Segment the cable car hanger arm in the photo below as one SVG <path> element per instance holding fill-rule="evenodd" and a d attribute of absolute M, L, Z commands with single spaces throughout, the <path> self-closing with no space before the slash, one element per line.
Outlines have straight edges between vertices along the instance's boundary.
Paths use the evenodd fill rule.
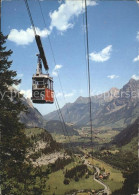
<path fill-rule="evenodd" d="M 28 1 L 27 0 L 23 0 L 25 1 L 25 3 L 29 17 L 31 22 L 35 37 L 36 42 L 40 53 L 40 58 L 42 59 L 45 70 L 48 71 L 49 68 L 48 65 L 44 52 L 40 37 L 40 36 L 36 34 L 36 31 L 32 17 L 28 3 Z"/>
<path fill-rule="evenodd" d="M 40 57 L 42 60 L 45 70 L 47 71 L 49 68 L 45 55 L 44 51 L 41 40 L 39 35 L 35 35 L 35 39 L 40 53 Z"/>

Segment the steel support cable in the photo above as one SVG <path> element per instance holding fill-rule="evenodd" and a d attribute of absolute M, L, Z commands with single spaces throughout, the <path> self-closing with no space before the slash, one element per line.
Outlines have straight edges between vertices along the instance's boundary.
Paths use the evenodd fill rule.
<path fill-rule="evenodd" d="M 90 76 L 90 68 L 89 53 L 89 46 L 88 31 L 88 21 L 87 14 L 88 16 L 87 11 L 87 5 L 86 0 L 85 1 L 85 15 L 86 29 L 86 41 L 87 53 L 87 57 L 88 71 L 88 86 L 89 100 L 89 107 L 90 117 L 90 121 L 91 135 L 91 144 L 92 142 L 92 134 L 93 130 L 92 125 L 92 111 L 91 96 L 91 91 Z"/>
<path fill-rule="evenodd" d="M 85 54 L 85 61 L 86 59 L 87 54 L 86 47 L 86 39 L 85 28 L 84 31 L 84 40 Z M 83 27 L 85 27 L 85 15 L 83 12 Z M 84 4 L 84 0 L 82 0 L 82 11 L 84 8 L 83 9 Z M 88 78 L 87 74 L 86 74 L 87 80 L 87 88 L 88 86 Z M 87 68 L 88 64 L 87 66 L 87 60 L 86 63 L 86 73 L 87 73 Z M 101 139 L 100 138 L 95 135 L 95 138 Z M 85 139 L 84 138 L 84 140 L 85 140 Z"/>
<path fill-rule="evenodd" d="M 54 92 L 56 103 L 58 108 L 57 111 L 59 110 L 59 114 L 58 112 L 59 118 L 60 118 L 62 119 L 64 127 L 67 133 L 69 140 L 70 145 L 69 146 L 71 145 L 72 150 L 74 151 L 74 148 L 73 147 L 69 136 L 68 133 L 64 120 L 60 107 L 55 93 Z M 51 42 L 49 35 L 48 33 L 48 39 L 50 46 L 54 62 L 54 63 L 56 67 L 56 61 L 53 50 Z M 57 73 L 60 85 L 62 92 L 65 102 L 66 103 L 66 99 L 65 96 L 62 85 L 60 77 L 58 71 L 57 72 Z M 47 28 L 47 27 L 43 13 L 40 1 L 38 0 L 39 5 L 41 12 L 42 17 L 44 22 L 45 27 Z M 71 116 L 69 114 L 69 110 L 67 106 L 67 103 L 66 106 L 66 107 L 68 115 Z M 61 117 L 60 116 L 61 114 Z"/>
<path fill-rule="evenodd" d="M 55 95 L 54 93 L 55 97 L 58 107 L 63 123 L 64 127 L 67 133 L 68 138 L 72 149 L 73 151 L 74 149 L 71 142 L 67 129 L 65 123 L 61 110 L 57 99 L 56 94 Z M 49 35 L 48 33 L 48 39 L 50 46 L 54 62 L 54 63 L 56 67 L 56 61 L 53 49 Z M 66 102 L 65 95 L 63 89 L 60 77 L 58 71 L 57 72 L 58 78 L 60 85 L 62 93 L 62 94 L 64 98 L 65 104 Z M 45 22 L 45 20 L 41 5 L 40 1 L 38 0 L 38 2 L 40 9 L 44 24 L 47 30 L 46 20 Z M 68 115 L 71 116 L 69 115 L 69 111 L 66 103 L 66 107 Z"/>
<path fill-rule="evenodd" d="M 63 121 L 62 120 L 60 108 L 57 100 L 56 95 L 55 97 L 56 101 L 55 102 L 56 109 L 58 114 L 59 119 L 61 123 L 62 128 L 65 138 L 66 136 L 65 127 Z"/>
<path fill-rule="evenodd" d="M 64 97 L 64 100 L 65 102 L 68 115 L 70 118 L 69 110 L 67 105 L 65 96 L 62 85 L 60 77 L 58 71 L 57 72 L 58 78 L 60 85 L 63 97 Z M 48 34 L 48 39 L 50 46 L 53 58 L 55 66 L 56 66 L 56 61 L 53 49 L 49 35 Z M 40 1 L 38 0 L 38 2 L 40 9 L 44 24 L 47 29 L 47 27 L 46 22 L 44 16 L 41 5 Z"/>
<path fill-rule="evenodd" d="M 85 5 L 86 21 L 86 27 L 87 43 L 87 50 L 86 48 L 87 52 L 86 50 L 88 62 L 87 65 L 88 63 L 88 81 L 89 85 L 88 86 L 89 92 L 89 96 L 90 112 L 90 118 L 91 134 L 91 143 L 92 141 L 92 119 L 91 104 L 91 100 L 90 85 L 90 70 L 89 57 L 89 53 L 88 38 L 88 32 L 87 17 L 87 11 L 86 0 L 85 1 Z M 52 46 L 49 35 L 48 34 L 48 38 L 52 54 L 54 61 L 55 66 L 56 64 L 56 62 Z M 41 12 L 42 17 L 44 22 L 45 27 L 47 28 L 47 27 L 43 13 L 40 1 L 38 0 L 39 5 Z M 60 85 L 62 92 L 65 102 L 66 104 L 66 101 L 65 96 L 64 94 L 62 85 L 58 72 L 57 72 Z M 68 115 L 71 116 L 69 115 L 69 111 L 67 105 L 67 103 L 66 106 L 66 107 Z M 85 42 L 85 37 L 84 40 Z"/>
<path fill-rule="evenodd" d="M 83 43 L 84 41 L 83 45 L 84 43 L 85 58 L 86 72 L 86 81 L 87 79 L 86 85 L 88 89 L 88 73 L 87 75 L 88 70 L 87 57 L 86 41 L 86 32 L 85 25 L 86 27 L 85 22 L 85 16 L 84 12 L 85 6 L 84 8 L 85 4 L 84 6 L 84 0 L 82 0 L 82 10 L 83 14 L 81 15 L 83 15 L 82 19 L 83 25 L 83 30 L 84 38 Z M 85 138 L 84 136 L 84 140 L 85 142 Z"/>
<path fill-rule="evenodd" d="M 66 133 L 67 134 L 65 131 L 64 123 L 63 123 L 60 112 L 59 107 L 56 101 L 55 102 L 56 110 L 58 114 L 59 119 L 61 123 L 62 130 L 65 137 L 65 141 L 67 139 L 66 135 L 67 137 Z M 70 149 L 70 143 L 67 144 L 69 149 Z M 64 148 L 64 143 L 63 145 L 63 150 Z"/>
<path fill-rule="evenodd" d="M 56 110 L 59 118 L 59 119 L 61 123 L 62 130 L 65 137 L 66 140 L 66 135 L 63 124 L 59 111 L 58 106 L 55 101 Z M 64 149 L 63 143 L 62 145 L 63 149 Z"/>
<path fill-rule="evenodd" d="M 61 115 L 62 121 L 64 122 L 64 126 L 67 132 L 67 136 L 69 137 L 68 132 L 66 128 L 66 127 L 62 113 L 57 99 L 56 94 L 54 94 L 55 96 L 56 101 L 59 109 L 59 111 Z M 44 16 L 41 5 L 40 1 L 38 0 L 38 2 L 40 9 L 44 24 L 47 29 L 47 27 L 46 22 Z M 51 42 L 49 35 L 48 34 L 48 38 L 51 50 L 54 61 L 55 66 L 56 66 L 56 62 L 53 50 Z M 58 72 L 57 72 L 60 85 L 64 99 L 65 101 L 65 96 L 63 90 L 60 78 Z M 68 107 L 67 109 L 67 110 L 69 114 Z M 66 101 L 65 102 L 66 104 Z"/>
<path fill-rule="evenodd" d="M 56 109 L 59 119 L 59 120 L 61 123 L 62 129 L 64 136 L 66 136 L 65 133 L 65 132 L 62 121 L 59 111 L 58 106 L 56 102 L 55 100 L 55 103 Z"/>
<path fill-rule="evenodd" d="M 24 0 L 28 13 L 30 19 L 33 29 L 35 36 L 36 34 L 36 32 L 34 24 L 31 13 L 27 0 Z M 67 133 L 70 143 L 71 143 L 68 133 L 67 129 L 66 128 L 65 123 L 63 118 L 62 113 L 59 106 L 56 96 L 55 94 L 55 98 L 59 109 L 60 113 L 64 126 L 65 129 Z M 41 13 L 43 14 L 42 11 Z M 40 4 L 39 3 L 39 5 L 40 5 Z M 44 17 L 43 16 L 43 18 L 44 18 Z M 44 21 L 45 21 L 45 20 L 44 19 Z M 52 47 L 52 46 L 51 45 L 51 47 Z"/>
<path fill-rule="evenodd" d="M 34 33 L 36 36 L 36 32 L 34 24 L 31 13 L 28 3 L 28 1 L 26 0 L 24 0 L 27 10 L 31 23 Z"/>
<path fill-rule="evenodd" d="M 84 39 L 84 43 L 85 57 L 86 71 L 86 77 L 87 83 L 86 82 L 87 85 L 87 89 L 88 87 L 88 73 L 87 75 L 88 70 L 88 66 L 86 58 L 87 56 L 86 42 L 86 32 L 85 25 L 86 27 L 85 22 L 85 14 L 83 13 L 83 18 L 82 16 L 83 21 L 83 25 Z M 84 11 L 85 7 L 84 9 L 84 0 L 82 0 L 82 11 Z"/>
<path fill-rule="evenodd" d="M 69 136 L 68 131 L 66 127 L 64 119 L 59 105 L 56 95 L 55 94 L 55 98 L 59 111 L 63 124 L 65 130 L 67 134 L 69 141 L 70 144 L 72 149 L 73 149 L 71 141 Z"/>
<path fill-rule="evenodd" d="M 63 124 L 64 124 L 66 131 L 68 130 L 66 129 L 65 123 L 61 112 L 61 110 L 57 100 L 56 95 L 55 95 L 55 92 L 54 95 L 55 95 L 56 104 L 55 103 L 58 112 L 59 111 L 59 113 L 61 113 L 61 117 L 59 116 L 59 118 L 62 118 Z M 68 136 L 69 139 L 69 143 L 68 142 L 69 150 L 70 150 L 70 145 L 71 145 L 71 149 L 74 150 L 74 148 L 72 147 L 72 144 L 69 136 Z M 80 187 L 81 187 L 81 184 Z M 57 104 L 57 105 L 56 104 Z M 70 144 L 69 143 L 70 143 Z"/>

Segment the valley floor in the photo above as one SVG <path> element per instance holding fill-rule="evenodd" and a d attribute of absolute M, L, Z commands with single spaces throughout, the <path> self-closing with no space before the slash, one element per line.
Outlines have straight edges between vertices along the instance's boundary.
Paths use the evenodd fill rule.
<path fill-rule="evenodd" d="M 71 184 L 66 185 L 63 183 L 64 179 L 64 174 L 67 168 L 68 169 L 69 169 L 79 164 L 80 159 L 76 159 L 76 161 L 69 164 L 70 165 L 65 166 L 63 170 L 61 170 L 54 172 L 49 175 L 49 179 L 47 181 L 47 191 L 49 195 L 54 195 L 52 194 L 59 195 L 63 195 L 73 190 L 74 190 L 78 191 L 87 189 L 88 190 L 93 191 L 91 190 L 100 191 L 104 189 L 104 186 L 100 184 L 96 181 L 94 180 L 94 176 L 92 175 L 88 176 L 90 177 L 86 179 L 85 177 L 81 178 L 78 182 L 76 182 L 73 180 L 69 183 Z M 87 160 L 88 161 L 90 165 L 96 166 L 100 168 L 104 168 L 106 172 L 110 172 L 110 176 L 107 180 L 103 180 L 102 183 L 106 184 L 110 189 L 111 192 L 122 188 L 123 183 L 124 179 L 120 170 L 118 170 L 105 163 L 102 161 L 96 159 L 92 159 L 90 156 Z M 80 194 L 87 194 L 85 193 L 77 193 Z M 83 160 L 86 157 L 82 157 Z"/>
<path fill-rule="evenodd" d="M 69 192 L 73 190 L 80 190 L 85 189 L 98 190 L 103 189 L 103 187 L 95 181 L 94 182 L 92 174 L 87 180 L 85 177 L 84 177 L 77 182 L 74 181 L 74 180 L 70 182 L 71 183 L 67 185 L 63 184 L 64 178 L 64 173 L 66 170 L 67 169 L 71 168 L 77 165 L 77 162 L 73 162 L 75 163 L 70 163 L 69 165 L 65 166 L 63 170 L 60 170 L 56 172 L 50 174 L 47 183 L 47 190 L 49 195 L 53 195 L 55 192 L 55 195 L 64 195 L 64 194 Z"/>
<path fill-rule="evenodd" d="M 116 190 L 121 189 L 123 185 L 124 179 L 120 170 L 116 169 L 104 162 L 97 159 L 95 159 L 89 158 L 88 160 L 90 163 L 91 164 L 98 167 L 102 169 L 103 167 L 105 170 L 105 172 L 110 173 L 110 175 L 108 179 L 107 180 L 103 180 L 103 183 L 110 187 L 111 192 L 114 192 Z"/>

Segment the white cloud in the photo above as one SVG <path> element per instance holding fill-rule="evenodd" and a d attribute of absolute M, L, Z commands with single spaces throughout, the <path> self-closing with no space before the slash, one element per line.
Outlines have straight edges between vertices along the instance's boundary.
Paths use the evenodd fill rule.
<path fill-rule="evenodd" d="M 64 96 L 65 96 L 65 98 L 73 97 L 75 95 L 75 91 L 73 90 L 72 92 L 68 93 L 64 93 L 64 94 L 60 92 L 56 93 L 56 97 L 60 97 L 60 98 Z"/>
<path fill-rule="evenodd" d="M 132 75 L 131 79 L 132 78 L 136 80 L 139 80 L 139 75 L 134 75 L 136 74 Z"/>
<path fill-rule="evenodd" d="M 63 95 L 66 97 L 73 97 L 74 95 L 73 91 L 72 93 L 67 93 Z"/>
<path fill-rule="evenodd" d="M 112 49 L 112 45 L 109 45 L 103 49 L 99 52 L 98 53 L 94 52 L 90 53 L 89 56 L 90 54 L 90 58 L 92 61 L 99 62 L 103 62 L 109 60 L 110 58 L 111 53 Z"/>
<path fill-rule="evenodd" d="M 14 88 L 19 91 L 19 93 L 23 95 L 25 98 L 29 98 L 29 100 L 32 96 L 32 90 L 30 89 L 27 90 L 21 89 L 20 83 L 19 85 L 13 85 Z"/>
<path fill-rule="evenodd" d="M 58 76 L 58 72 L 54 71 L 52 71 L 52 75 L 54 76 Z"/>
<path fill-rule="evenodd" d="M 55 10 L 48 15 L 50 15 L 51 23 L 49 27 L 50 30 L 46 29 L 41 30 L 37 27 L 35 27 L 36 31 L 36 33 L 42 37 L 46 37 L 50 34 L 54 27 L 58 30 L 62 32 L 62 31 L 66 31 L 68 28 L 72 28 L 74 25 L 72 21 L 76 15 L 76 17 L 78 16 L 84 12 L 84 5 L 82 5 L 82 1 L 75 1 L 67 0 L 59 6 L 58 10 Z M 9 40 L 16 43 L 18 45 L 27 45 L 33 42 L 34 38 L 34 33 L 32 27 L 30 27 L 25 30 L 21 29 L 19 30 L 15 29 L 11 29 L 10 34 L 9 32 L 8 40 Z M 87 0 L 87 6 L 94 6 L 98 4 L 95 1 Z"/>
<path fill-rule="evenodd" d="M 22 30 L 12 29 L 10 32 L 9 37 L 8 35 L 8 40 L 9 40 L 16 43 L 18 45 L 29 45 L 27 44 L 32 43 L 35 37 L 34 38 L 34 33 L 32 27 L 29 28 L 25 29 L 27 30 L 20 29 Z M 46 28 L 42 30 L 41 31 L 38 27 L 34 28 L 36 29 L 36 33 L 42 37 L 46 37 L 50 34 L 50 30 L 49 32 Z"/>
<path fill-rule="evenodd" d="M 56 94 L 56 97 L 62 97 L 63 94 L 59 92 Z"/>
<path fill-rule="evenodd" d="M 30 89 L 26 90 L 21 90 L 20 93 L 23 94 L 25 98 L 29 98 L 29 100 L 32 96 L 32 90 Z"/>
<path fill-rule="evenodd" d="M 139 55 L 133 59 L 133 62 L 135 62 L 139 61 Z"/>
<path fill-rule="evenodd" d="M 138 30 L 137 35 L 136 37 L 139 42 L 139 32 Z"/>
<path fill-rule="evenodd" d="M 54 76 L 58 76 L 58 73 L 59 69 L 63 68 L 62 67 L 62 65 L 56 65 L 52 72 L 53 77 Z"/>
<path fill-rule="evenodd" d="M 20 84 L 18 85 L 13 84 L 12 86 L 17 90 L 19 90 L 20 86 Z"/>
<path fill-rule="evenodd" d="M 114 79 L 120 77 L 117 75 L 108 75 L 107 77 L 111 79 Z"/>
<path fill-rule="evenodd" d="M 84 91 L 83 89 L 80 89 L 79 92 L 80 95 L 83 95 Z"/>
<path fill-rule="evenodd" d="M 22 75 L 24 74 L 20 73 L 16 75 L 18 76 L 16 77 L 22 78 L 24 76 Z"/>
<path fill-rule="evenodd" d="M 54 69 L 55 70 L 61 69 L 62 67 L 62 65 L 56 65 Z"/>
<path fill-rule="evenodd" d="M 66 31 L 68 29 L 73 27 L 74 26 L 73 22 L 70 21 L 73 19 L 76 15 L 76 17 L 80 15 L 80 14 L 84 12 L 84 4 L 83 6 L 82 1 L 76 1 L 66 0 L 65 3 L 61 4 L 58 9 L 54 11 L 49 14 L 51 19 L 51 21 L 50 30 L 51 30 L 55 27 L 57 30 L 62 31 Z M 88 6 L 94 6 L 98 4 L 94 1 L 88 0 L 87 3 Z"/>

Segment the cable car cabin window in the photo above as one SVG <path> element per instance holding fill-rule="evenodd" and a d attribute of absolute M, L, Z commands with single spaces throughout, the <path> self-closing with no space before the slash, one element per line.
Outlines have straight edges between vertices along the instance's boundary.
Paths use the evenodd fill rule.
<path fill-rule="evenodd" d="M 50 80 L 48 79 L 47 83 L 48 81 L 48 89 L 50 89 Z"/>
<path fill-rule="evenodd" d="M 50 81 L 51 85 L 50 87 L 52 87 L 49 89 L 53 90 L 53 81 Z"/>
<path fill-rule="evenodd" d="M 38 85 L 43 85 L 43 81 L 38 81 Z"/>
<path fill-rule="evenodd" d="M 52 86 L 51 83 L 51 79 L 50 81 L 50 91 Z"/>
<path fill-rule="evenodd" d="M 36 77 L 35 82 L 37 86 L 37 88 L 44 88 L 44 78 L 37 78 Z"/>
<path fill-rule="evenodd" d="M 44 84 L 47 89 L 48 87 L 48 81 L 46 80 L 49 80 L 45 78 L 44 80 Z"/>
<path fill-rule="evenodd" d="M 45 87 L 48 89 L 50 89 L 51 86 L 50 81 L 49 79 L 45 79 Z"/>

